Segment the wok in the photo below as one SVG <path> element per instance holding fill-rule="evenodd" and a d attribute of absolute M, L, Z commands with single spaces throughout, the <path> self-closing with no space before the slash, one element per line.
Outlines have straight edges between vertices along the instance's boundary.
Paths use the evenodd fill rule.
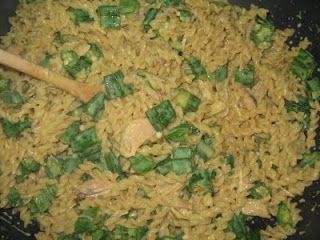
<path fill-rule="evenodd" d="M 248 8 L 251 3 L 270 10 L 270 19 L 278 28 L 282 29 L 288 27 L 297 29 L 295 35 L 287 42 L 291 45 L 297 44 L 302 38 L 306 37 L 314 43 L 309 49 L 315 57 L 316 61 L 320 64 L 320 15 L 320 1 L 310 0 L 230 0 L 231 3 L 239 5 Z M 306 188 L 303 196 L 296 197 L 294 200 L 298 203 L 303 219 L 297 226 L 297 232 L 294 236 L 290 236 L 288 240 L 320 240 L 320 180 L 313 183 L 310 187 Z M 39 231 L 39 227 L 36 222 L 29 225 L 25 228 L 19 217 L 19 214 L 12 211 L 12 209 L 0 209 L 0 240 L 28 240 L 35 239 L 34 234 Z M 0 36 L 9 31 L 10 26 L 8 20 L 9 17 L 14 15 L 15 10 L 18 0 L 0 0 Z M 250 223 L 253 227 L 264 228 L 275 223 L 275 219 L 267 220 L 262 220 L 258 218 L 254 218 Z M 316 139 L 317 144 L 316 148 L 320 150 L 320 129 L 318 129 Z M 301 201 L 302 198 L 306 201 Z M 318 74 L 320 75 L 319 69 Z"/>

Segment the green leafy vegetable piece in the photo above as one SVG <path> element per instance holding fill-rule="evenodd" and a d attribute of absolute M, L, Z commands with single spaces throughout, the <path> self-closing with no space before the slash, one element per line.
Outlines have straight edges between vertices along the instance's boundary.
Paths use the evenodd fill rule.
<path fill-rule="evenodd" d="M 68 174 L 73 172 L 75 169 L 79 167 L 79 166 L 83 161 L 79 157 L 75 157 L 69 156 L 71 157 L 66 157 L 61 161 L 63 161 L 62 166 L 63 167 L 62 171 L 64 174 Z"/>
<path fill-rule="evenodd" d="M 55 186 L 49 186 L 43 189 L 42 189 L 40 193 L 32 198 L 28 205 L 28 208 L 31 214 L 34 215 L 45 212 L 46 211 L 50 208 L 56 195 L 57 190 L 56 190 Z"/>
<path fill-rule="evenodd" d="M 79 57 L 77 53 L 75 51 L 71 50 L 66 50 L 61 52 L 60 57 L 63 63 L 63 66 L 65 70 L 71 77 L 75 78 L 77 74 L 78 73 L 82 70 L 81 69 L 79 62 Z"/>
<path fill-rule="evenodd" d="M 33 173 L 37 173 L 40 169 L 40 163 L 39 163 L 33 159 L 23 159 L 25 160 L 21 161 L 18 167 L 18 171 L 19 173 L 15 178 L 17 183 L 21 183 L 27 176 Z"/>
<path fill-rule="evenodd" d="M 90 16 L 89 12 L 85 10 L 77 8 L 69 7 L 66 11 L 71 13 L 71 19 L 75 25 L 78 25 L 82 23 L 92 23 L 94 20 L 94 18 Z"/>
<path fill-rule="evenodd" d="M 56 156 L 50 155 L 47 159 L 45 167 L 45 171 L 47 176 L 51 179 L 55 179 L 59 177 L 63 174 L 63 165 L 62 161 L 55 157 Z"/>
<path fill-rule="evenodd" d="M 313 152 L 307 152 L 303 154 L 303 158 L 302 159 L 299 163 L 299 166 L 302 167 L 308 166 L 312 168 L 314 168 L 316 163 L 316 162 L 320 160 L 320 151 L 315 151 Z"/>
<path fill-rule="evenodd" d="M 272 23 L 265 19 L 257 15 L 256 18 L 256 24 L 250 34 L 250 38 L 255 44 L 257 46 L 271 47 L 273 43 L 272 37 L 275 30 L 275 28 Z"/>
<path fill-rule="evenodd" d="M 187 61 L 188 64 L 190 68 L 191 72 L 194 76 L 194 79 L 192 80 L 207 80 L 210 78 L 210 74 L 209 73 L 205 67 L 202 63 L 200 59 L 199 59 L 194 56 L 191 56 Z"/>
<path fill-rule="evenodd" d="M 198 109 L 201 102 L 201 99 L 195 95 L 194 95 L 188 91 L 182 88 L 180 88 L 178 93 L 174 100 L 178 106 L 179 105 L 182 108 L 185 113 L 188 112 L 196 112 Z"/>
<path fill-rule="evenodd" d="M 202 158 L 202 159 L 206 161 L 210 159 L 214 154 L 214 150 L 212 144 L 213 146 L 213 141 L 211 137 L 207 135 L 203 135 L 200 141 L 197 145 L 196 150 L 197 155 Z"/>
<path fill-rule="evenodd" d="M 0 93 L 4 91 L 6 91 L 10 89 L 11 80 L 10 82 L 10 80 L 6 78 L 1 75 L 0 76 Z"/>
<path fill-rule="evenodd" d="M 91 207 L 84 210 L 76 221 L 74 227 L 75 234 L 76 233 L 89 233 L 93 232 L 96 228 L 96 225 L 99 212 L 99 209 L 95 207 Z"/>
<path fill-rule="evenodd" d="M 247 87 L 251 87 L 254 86 L 255 82 L 254 76 L 255 74 L 255 69 L 253 65 L 251 64 L 250 64 L 244 69 L 240 69 L 240 68 L 236 71 L 235 76 L 235 81 L 242 84 L 243 85 Z"/>
<path fill-rule="evenodd" d="M 99 93 L 91 99 L 90 100 L 86 105 L 86 112 L 94 119 L 99 119 L 101 116 L 105 108 L 105 103 L 104 105 L 105 98 L 105 94 L 103 93 Z"/>
<path fill-rule="evenodd" d="M 246 216 L 240 213 L 239 214 L 235 214 L 233 218 L 228 222 L 228 226 L 226 230 L 229 231 L 233 232 L 236 236 L 236 240 L 260 240 L 261 236 L 260 235 L 260 231 L 258 230 L 249 228 L 246 224 Z"/>
<path fill-rule="evenodd" d="M 175 148 L 172 153 L 169 157 L 161 161 L 157 164 L 156 169 L 160 174 L 165 175 L 169 173 L 169 172 L 173 172 L 177 174 L 178 175 L 182 175 L 191 172 L 192 170 L 193 160 L 192 162 L 193 156 L 192 149 L 191 149 L 187 147 L 178 147 L 180 148 Z"/>
<path fill-rule="evenodd" d="M 98 15 L 100 18 L 100 23 L 101 27 L 105 29 L 109 28 L 114 29 L 120 29 L 121 27 L 121 21 L 120 10 L 118 6 L 110 5 L 102 5 L 98 7 L 97 11 Z"/>
<path fill-rule="evenodd" d="M 133 228 L 129 228 L 119 225 L 115 227 L 115 228 L 112 232 L 113 239 L 116 240 L 140 240 L 144 239 L 145 236 L 148 230 L 148 228 L 143 226 L 144 227 Z"/>
<path fill-rule="evenodd" d="M 94 43 L 90 43 L 90 45 L 89 43 L 90 47 L 89 51 L 98 59 L 104 56 L 104 55 L 101 49 L 98 45 Z"/>
<path fill-rule="evenodd" d="M 187 143 L 187 140 L 188 136 L 192 135 L 197 129 L 192 125 L 187 123 L 183 123 L 169 130 L 169 132 L 165 134 L 165 138 L 169 141 L 172 142 L 183 143 Z"/>
<path fill-rule="evenodd" d="M 155 162 L 151 159 L 147 157 L 138 155 L 138 156 L 131 157 L 130 160 L 131 163 L 130 166 L 138 175 L 142 175 L 150 171 L 156 166 Z"/>
<path fill-rule="evenodd" d="M 81 69 L 87 70 L 91 67 L 92 63 L 93 63 L 91 59 L 86 56 L 81 56 L 79 59 L 77 64 L 78 64 L 81 70 L 83 70 Z"/>
<path fill-rule="evenodd" d="M 7 138 L 16 137 L 22 134 L 23 131 L 29 128 L 31 128 L 31 122 L 28 116 L 29 115 L 24 115 L 23 120 L 20 120 L 16 122 L 11 122 L 7 119 L 2 117 L 1 119 L 0 117 L 0 122 L 3 129 L 3 131 Z"/>
<path fill-rule="evenodd" d="M 207 192 L 211 192 L 213 191 L 212 180 L 215 175 L 215 172 L 212 174 L 209 173 L 208 170 L 197 170 L 193 172 L 188 184 L 187 187 L 188 192 L 191 193 L 194 191 L 200 190 L 203 191 Z"/>
<path fill-rule="evenodd" d="M 102 162 L 102 165 L 105 170 L 108 170 L 119 175 L 120 176 L 122 176 L 124 172 L 123 171 L 120 161 L 120 156 L 115 154 L 113 151 L 108 152 L 110 153 L 105 154 L 104 158 Z"/>
<path fill-rule="evenodd" d="M 216 81 L 221 82 L 225 80 L 228 76 L 228 69 L 226 65 L 222 66 L 218 66 L 214 73 L 215 79 Z"/>
<path fill-rule="evenodd" d="M 46 53 L 45 57 L 39 62 L 39 65 L 45 68 L 48 68 L 50 63 L 50 61 L 53 56 L 50 54 Z"/>
<path fill-rule="evenodd" d="M 98 229 L 91 234 L 91 239 L 94 240 L 108 240 L 112 239 L 112 237 L 111 233 L 104 229 Z"/>
<path fill-rule="evenodd" d="M 160 9 L 156 8 L 151 8 L 146 12 L 143 23 L 144 31 L 145 32 L 147 32 L 152 28 L 151 23 L 157 16 L 160 11 Z"/>
<path fill-rule="evenodd" d="M 262 181 L 258 181 L 249 191 L 250 191 L 250 196 L 254 199 L 258 199 L 258 200 L 263 198 L 264 196 L 271 195 L 272 193 L 271 189 L 263 182 Z"/>
<path fill-rule="evenodd" d="M 18 106 L 20 106 L 24 104 L 26 99 L 20 93 L 16 91 L 2 91 L 4 92 L 0 92 L 0 99 L 6 104 L 10 104 Z"/>
<path fill-rule="evenodd" d="M 159 104 L 149 109 L 146 113 L 146 115 L 148 119 L 156 131 L 161 131 L 170 124 L 170 122 L 174 120 L 176 116 L 176 113 L 170 101 L 168 100 L 164 100 L 166 101 L 163 101 Z"/>
<path fill-rule="evenodd" d="M 311 99 L 314 100 L 319 100 L 320 96 L 320 80 L 318 78 L 314 78 L 312 79 L 308 81 L 307 80 L 307 84 L 308 88 L 311 90 Z"/>
<path fill-rule="evenodd" d="M 67 128 L 64 133 L 63 133 L 59 136 L 59 140 L 63 143 L 69 145 L 70 145 L 73 139 L 78 135 L 80 131 L 80 127 L 81 123 L 80 121 L 76 121 L 67 127 Z"/>
<path fill-rule="evenodd" d="M 298 97 L 298 101 L 295 101 L 285 100 L 285 108 L 286 108 L 288 112 L 294 112 L 299 113 L 297 112 L 302 112 L 306 114 L 309 114 L 310 112 L 310 106 L 309 101 L 307 97 L 299 96 Z"/>
<path fill-rule="evenodd" d="M 287 205 L 286 203 L 282 202 L 278 205 L 277 215 L 276 216 L 277 222 L 280 226 L 284 226 L 288 225 L 292 227 L 293 225 L 293 219 L 292 215 L 291 210 Z"/>
<path fill-rule="evenodd" d="M 59 31 L 55 33 L 54 41 L 60 44 L 64 44 L 66 41 L 60 31 Z"/>
<path fill-rule="evenodd" d="M 298 55 L 294 58 L 292 63 L 291 64 L 290 68 L 292 72 L 292 73 L 302 80 L 307 80 L 312 74 L 316 66 L 316 62 L 314 58 L 311 53 L 306 50 L 302 49 L 299 49 Z"/>
<path fill-rule="evenodd" d="M 233 169 L 235 165 L 235 160 L 233 155 L 228 155 L 224 157 L 224 162 L 225 164 L 230 166 L 231 169 Z"/>
<path fill-rule="evenodd" d="M 188 10 L 184 9 L 180 9 L 179 11 L 178 9 L 178 15 L 181 22 L 190 22 L 190 21 L 192 17 L 192 13 Z"/>
<path fill-rule="evenodd" d="M 110 100 L 113 99 L 126 97 L 127 96 L 133 94 L 133 90 L 131 86 L 127 84 L 124 83 L 124 75 L 122 71 L 120 70 L 118 70 L 118 71 L 112 74 L 105 76 L 104 81 L 105 86 L 106 90 L 106 98 Z"/>
<path fill-rule="evenodd" d="M 119 9 L 120 7 L 120 12 L 123 14 L 130 14 L 138 12 L 140 7 L 140 4 L 138 0 L 120 0 Z"/>
<path fill-rule="evenodd" d="M 170 7 L 179 6 L 182 2 L 182 0 L 162 0 L 162 4 L 166 7 Z"/>
<path fill-rule="evenodd" d="M 11 188 L 9 192 L 7 197 L 8 201 L 9 208 L 10 207 L 14 208 L 21 207 L 23 205 L 23 201 L 19 192 L 14 186 L 13 188 Z"/>

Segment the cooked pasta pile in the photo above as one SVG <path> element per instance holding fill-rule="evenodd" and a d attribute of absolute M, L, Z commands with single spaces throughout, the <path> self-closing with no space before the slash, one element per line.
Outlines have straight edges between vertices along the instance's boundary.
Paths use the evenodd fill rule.
<path fill-rule="evenodd" d="M 2 38 L 1 48 L 74 80 L 92 85 L 105 85 L 105 91 L 84 104 L 69 94 L 37 80 L 3 67 L 0 71 L 0 206 L 17 208 L 26 224 L 38 220 L 42 229 L 37 235 L 37 239 L 220 239 L 284 239 L 295 232 L 295 227 L 300 218 L 298 206 L 291 200 L 319 177 L 320 152 L 310 151 L 315 145 L 315 131 L 318 120 L 320 84 L 312 75 L 316 64 L 314 58 L 306 49 L 310 43 L 306 39 L 292 49 L 284 42 L 293 34 L 292 30 L 277 30 L 267 18 L 267 11 L 253 6 L 248 10 L 219 1 L 141 0 L 100 1 L 96 0 L 25 0 L 20 2 L 9 33 Z M 269 222 L 265 229 L 258 229 L 250 222 L 262 218 Z"/>

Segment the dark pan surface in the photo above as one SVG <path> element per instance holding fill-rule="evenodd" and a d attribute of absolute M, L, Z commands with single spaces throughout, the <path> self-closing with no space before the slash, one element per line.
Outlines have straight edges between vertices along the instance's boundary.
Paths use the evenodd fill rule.
<path fill-rule="evenodd" d="M 314 43 L 309 49 L 315 57 L 318 63 L 320 63 L 320 1 L 312 0 L 230 0 L 230 2 L 244 7 L 249 7 L 251 3 L 270 10 L 270 18 L 278 28 L 282 29 L 288 27 L 297 29 L 296 33 L 289 42 L 293 46 L 303 38 L 306 37 Z M 298 203 L 298 205 L 301 210 L 304 220 L 298 223 L 297 228 L 297 234 L 288 238 L 290 240 L 320 240 L 320 182 L 319 180 L 305 190 L 304 195 L 295 199 Z M 35 223 L 24 228 L 18 214 L 14 214 L 11 209 L 0 209 L 0 240 L 28 240 L 35 239 L 34 234 L 39 231 L 39 225 Z M 9 29 L 8 17 L 14 15 L 15 8 L 18 0 L 0 0 L 0 35 L 4 35 Z M 263 221 L 254 218 L 251 224 L 253 227 L 264 228 L 265 226 L 274 224 L 274 219 Z M 317 148 L 320 149 L 320 131 L 317 131 Z M 317 74 L 320 75 L 319 68 Z"/>

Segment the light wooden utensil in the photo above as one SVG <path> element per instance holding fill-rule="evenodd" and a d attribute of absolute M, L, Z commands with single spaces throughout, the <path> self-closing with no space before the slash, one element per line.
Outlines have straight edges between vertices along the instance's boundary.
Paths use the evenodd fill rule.
<path fill-rule="evenodd" d="M 102 91 L 102 87 L 90 85 L 82 83 L 69 79 L 40 66 L 30 62 L 24 59 L 19 56 L 15 55 L 0 49 L 0 64 L 4 65 L 31 76 L 39 80 L 41 80 L 53 85 L 58 88 L 63 90 L 78 98 L 83 102 L 87 102 L 94 96 L 98 93 Z"/>

